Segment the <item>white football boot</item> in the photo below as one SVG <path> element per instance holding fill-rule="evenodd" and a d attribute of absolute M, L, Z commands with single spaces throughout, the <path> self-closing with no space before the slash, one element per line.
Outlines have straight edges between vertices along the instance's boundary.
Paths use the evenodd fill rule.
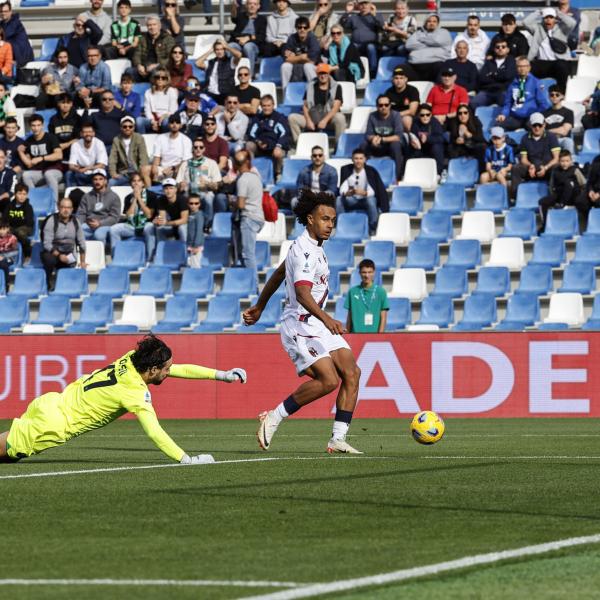
<path fill-rule="evenodd" d="M 327 450 L 328 454 L 339 453 L 355 454 L 359 455 L 364 453 L 359 451 L 351 446 L 344 440 L 336 440 L 332 438 L 328 441 Z"/>
<path fill-rule="evenodd" d="M 269 449 L 273 437 L 280 423 L 274 419 L 274 411 L 266 411 L 259 414 L 260 425 L 257 434 L 257 439 L 260 447 L 265 451 Z"/>

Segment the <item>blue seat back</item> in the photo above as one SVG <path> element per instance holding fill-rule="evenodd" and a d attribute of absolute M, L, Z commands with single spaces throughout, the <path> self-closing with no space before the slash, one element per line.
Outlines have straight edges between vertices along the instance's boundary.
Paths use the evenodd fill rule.
<path fill-rule="evenodd" d="M 30 260 L 28 264 L 23 267 L 25 268 L 43 268 L 43 264 L 41 260 L 41 252 L 43 251 L 43 247 L 41 243 L 37 242 L 38 243 L 32 243 L 31 248 L 31 255 Z"/>
<path fill-rule="evenodd" d="M 588 214 L 588 221 L 586 230 L 583 235 L 600 235 L 600 208 L 591 208 Z"/>
<path fill-rule="evenodd" d="M 46 275 L 43 269 L 19 269 L 16 273 L 13 288 L 8 294 L 12 296 L 20 296 L 30 298 L 34 298 L 47 293 L 46 280 Z"/>
<path fill-rule="evenodd" d="M 187 264 L 187 249 L 184 241 L 176 240 L 164 240 L 158 242 L 153 265 L 164 266 L 177 270 Z"/>
<path fill-rule="evenodd" d="M 226 270 L 222 289 L 219 295 L 231 295 L 239 298 L 248 296 L 252 294 L 256 293 L 256 277 L 254 269 L 248 268 L 237 268 L 231 267 Z"/>
<path fill-rule="evenodd" d="M 336 299 L 334 314 L 334 319 L 335 319 L 345 324 L 347 319 L 348 310 L 345 307 L 345 296 L 341 296 Z"/>
<path fill-rule="evenodd" d="M 536 235 L 536 213 L 528 209 L 518 208 L 512 208 L 505 215 L 504 229 L 502 233 L 501 237 L 518 237 L 524 240 L 528 240 Z"/>
<path fill-rule="evenodd" d="M 172 296 L 167 300 L 164 319 L 160 322 L 180 323 L 184 326 L 189 326 L 197 320 L 198 312 L 196 299 L 191 296 Z"/>
<path fill-rule="evenodd" d="M 391 81 L 382 81 L 374 80 L 369 83 L 365 91 L 365 95 L 362 104 L 364 106 L 376 106 L 376 101 L 378 96 L 386 91 L 391 85 Z"/>
<path fill-rule="evenodd" d="M 386 324 L 386 331 L 391 331 L 403 329 L 411 322 L 411 304 L 408 298 L 388 298 L 389 309 Z"/>
<path fill-rule="evenodd" d="M 87 297 L 83 301 L 80 316 L 77 323 L 89 323 L 94 325 L 103 326 L 113 320 L 113 307 L 112 298 L 101 295 L 92 295 Z"/>
<path fill-rule="evenodd" d="M 516 147 L 520 146 L 522 139 L 527 133 L 527 129 L 521 129 L 507 132 L 506 136 Z"/>
<path fill-rule="evenodd" d="M 39 58 L 40 61 L 50 61 L 52 58 L 57 48 L 59 41 L 60 37 L 45 37 L 42 41 L 41 50 Z"/>
<path fill-rule="evenodd" d="M 225 326 L 231 326 L 235 323 L 239 322 L 240 318 L 239 300 L 237 296 L 217 295 L 209 301 L 207 317 L 203 323 L 218 324 Z"/>
<path fill-rule="evenodd" d="M 432 210 L 446 212 L 450 214 L 458 214 L 466 209 L 466 194 L 464 186 L 462 184 L 450 183 L 444 183 L 437 188 L 434 195 L 434 201 Z"/>
<path fill-rule="evenodd" d="M 129 270 L 124 267 L 116 267 L 110 266 L 100 271 L 99 275 L 97 288 L 92 295 L 105 295 L 112 298 L 120 297 L 129 293 L 130 288 L 129 279 Z"/>
<path fill-rule="evenodd" d="M 88 279 L 86 270 L 79 268 L 71 268 L 67 269 L 62 269 L 58 270 L 56 278 L 55 288 L 51 295 L 60 295 L 75 298 L 88 293 Z"/>
<path fill-rule="evenodd" d="M 495 120 L 502 108 L 498 106 L 481 106 L 476 108 L 475 114 L 479 119 L 481 121 L 484 132 L 490 129 L 495 124 Z"/>
<path fill-rule="evenodd" d="M 396 266 L 396 248 L 394 242 L 382 240 L 374 240 L 366 242 L 364 256 L 365 259 L 371 259 L 375 264 L 377 270 L 382 272 Z"/>
<path fill-rule="evenodd" d="M 463 317 L 462 322 L 475 324 L 482 327 L 488 326 L 497 320 L 496 296 L 485 294 L 477 294 L 468 296 L 465 301 Z"/>
<path fill-rule="evenodd" d="M 584 133 L 582 150 L 585 152 L 588 152 L 596 154 L 600 154 L 600 128 L 594 128 L 592 129 L 587 129 Z"/>
<path fill-rule="evenodd" d="M 259 173 L 264 186 L 268 186 L 273 184 L 274 180 L 273 163 L 271 158 L 267 157 L 255 157 L 252 162 L 253 166 L 257 169 Z"/>
<path fill-rule="evenodd" d="M 83 322 L 77 322 L 67 326 L 65 332 L 68 334 L 90 334 L 95 333 L 96 327 L 93 323 Z"/>
<path fill-rule="evenodd" d="M 430 211 L 424 215 L 421 224 L 421 232 L 418 237 L 421 238 L 431 239 L 440 242 L 445 242 L 452 237 L 453 230 L 452 225 L 451 215 L 447 213 L 438 211 Z"/>
<path fill-rule="evenodd" d="M 58 296 L 47 296 L 41 299 L 40 304 L 38 317 L 34 322 L 40 324 L 49 324 L 57 327 L 61 327 L 71 320 L 71 312 L 70 301 L 67 296 Z"/>
<path fill-rule="evenodd" d="M 385 187 L 388 188 L 396 183 L 396 169 L 394 161 L 390 158 L 370 158 L 367 162 L 372 167 L 377 170 Z"/>
<path fill-rule="evenodd" d="M 283 57 L 280 56 L 261 58 L 259 62 L 259 72 L 256 80 L 272 82 L 279 86 L 281 85 L 281 66 L 283 62 Z"/>
<path fill-rule="evenodd" d="M 600 234 L 598 235 L 586 235 L 582 236 L 577 240 L 575 254 L 572 262 L 581 263 L 588 263 L 596 266 L 600 266 Z"/>
<path fill-rule="evenodd" d="M 569 239 L 579 234 L 578 217 L 577 211 L 573 208 L 565 208 L 563 209 L 552 209 L 548 210 L 545 230 L 542 236 L 547 237 L 551 236 L 565 239 Z"/>
<path fill-rule="evenodd" d="M 481 261 L 481 250 L 479 240 L 463 239 L 458 240 L 452 240 L 450 244 L 448 259 L 446 265 L 458 266 L 469 269 L 475 268 Z"/>
<path fill-rule="evenodd" d="M 280 321 L 283 309 L 282 297 L 279 295 L 273 295 L 269 300 L 261 315 L 260 323 L 268 327 L 274 327 Z"/>
<path fill-rule="evenodd" d="M 539 297 L 534 294 L 529 294 L 524 293 L 520 294 L 514 294 L 508 299 L 506 313 L 505 321 L 519 322 L 525 325 L 532 325 L 540 319 Z"/>
<path fill-rule="evenodd" d="M 478 185 L 476 188 L 476 195 L 475 199 L 474 210 L 490 210 L 495 213 L 499 213 L 508 208 L 508 196 L 506 187 L 498 183 L 490 183 L 488 184 Z"/>
<path fill-rule="evenodd" d="M 416 215 L 423 210 L 423 191 L 421 187 L 415 186 L 399 186 L 394 188 L 390 207 L 390 212 L 404 212 L 410 215 Z"/>
<path fill-rule="evenodd" d="M 452 299 L 448 296 L 428 296 L 421 302 L 421 313 L 417 324 L 432 324 L 444 328 L 454 321 L 454 312 Z"/>
<path fill-rule="evenodd" d="M 137 82 L 139 83 L 134 83 L 132 87 L 132 90 L 139 94 L 143 102 L 145 92 L 149 89 L 151 88 L 151 84 L 148 82 Z"/>
<path fill-rule="evenodd" d="M 563 273 L 563 283 L 558 292 L 574 292 L 582 294 L 590 294 L 596 287 L 595 267 L 591 264 L 583 263 L 571 263 L 566 266 Z"/>
<path fill-rule="evenodd" d="M 155 266 L 150 266 L 142 271 L 139 288 L 135 293 L 137 295 L 148 295 L 156 297 L 161 297 L 172 292 L 172 286 L 171 273 L 169 267 Z"/>
<path fill-rule="evenodd" d="M 349 240 L 357 243 L 368 237 L 368 224 L 367 215 L 362 213 L 354 212 L 352 213 L 343 213 L 338 216 L 335 234 L 335 238 Z"/>
<path fill-rule="evenodd" d="M 510 272 L 507 267 L 493 266 L 483 267 L 478 271 L 477 283 L 473 293 L 480 293 L 491 294 L 495 296 L 503 296 L 510 291 Z"/>
<path fill-rule="evenodd" d="M 352 241 L 345 239 L 340 239 L 336 237 L 324 243 L 324 249 L 326 253 L 329 266 L 334 268 L 338 267 L 344 269 L 353 267 L 354 261 L 354 255 Z"/>
<path fill-rule="evenodd" d="M 559 266 L 565 261 L 566 255 L 565 244 L 563 238 L 547 237 L 538 237 L 534 243 L 533 255 L 529 263 L 532 264 L 545 264 L 553 266 Z"/>
<path fill-rule="evenodd" d="M 201 298 L 205 297 L 209 294 L 213 293 L 213 270 L 209 268 L 184 268 L 180 288 L 175 295 L 189 295 L 197 298 Z"/>
<path fill-rule="evenodd" d="M 232 213 L 226 212 L 218 212 L 214 214 L 210 238 L 220 238 L 228 240 L 231 239 L 232 225 Z"/>
<path fill-rule="evenodd" d="M 122 241 L 117 243 L 113 249 L 113 257 L 111 266 L 117 266 L 126 268 L 129 270 L 137 270 L 144 266 L 146 261 L 146 255 L 145 244 L 141 241 Z"/>
<path fill-rule="evenodd" d="M 230 243 L 229 239 L 206 237 L 201 262 L 201 267 L 208 267 L 214 269 L 220 269 L 229 265 L 230 260 L 229 249 Z"/>
<path fill-rule="evenodd" d="M 515 293 L 526 293 L 540 295 L 546 294 L 551 290 L 553 285 L 552 274 L 552 266 L 545 264 L 528 264 L 521 270 L 519 285 Z"/>
<path fill-rule="evenodd" d="M 110 324 L 108 328 L 108 334 L 127 334 L 136 333 L 140 330 L 137 325 L 127 324 Z"/>
<path fill-rule="evenodd" d="M 473 187 L 479 180 L 479 170 L 478 161 L 472 158 L 459 157 L 461 158 L 454 158 L 449 160 L 448 167 L 448 172 L 447 183 L 451 183 L 460 184 L 466 187 Z"/>
<path fill-rule="evenodd" d="M 396 67 L 405 63 L 406 63 L 406 57 L 402 56 L 387 56 L 379 58 L 376 76 L 376 80 L 386 81 L 389 88 L 390 82 L 393 76 L 393 72 Z"/>
<path fill-rule="evenodd" d="M 35 218 L 44 217 L 56 211 L 56 203 L 52 189 L 48 187 L 40 187 L 38 188 L 31 188 L 28 193 L 28 198 L 33 210 Z"/>
<path fill-rule="evenodd" d="M 365 140 L 365 135 L 362 133 L 353 133 L 343 132 L 341 135 L 337 143 L 337 147 L 335 152 L 334 157 L 339 158 L 351 158 L 353 150 L 361 146 Z"/>
<path fill-rule="evenodd" d="M 539 207 L 539 200 L 548 194 L 548 187 L 546 183 L 537 181 L 533 182 L 530 181 L 519 184 L 516 197 L 516 207 L 521 208 L 525 208 L 538 211 Z"/>
<path fill-rule="evenodd" d="M 0 325 L 4 325 L 14 327 L 18 327 L 20 326 L 29 319 L 29 314 L 28 303 L 23 301 L 22 297 L 10 296 L 6 296 L 4 297 L 0 297 Z"/>
<path fill-rule="evenodd" d="M 277 188 L 294 189 L 297 187 L 297 179 L 300 172 L 303 168 L 311 163 L 310 159 L 291 159 L 289 158 L 284 161 L 281 177 L 276 186 Z"/>
<path fill-rule="evenodd" d="M 459 297 L 466 293 L 468 289 L 467 280 L 467 270 L 461 267 L 449 266 L 444 266 L 436 273 L 434 290 L 433 288 L 432 295 L 443 295 L 451 297 Z"/>
<path fill-rule="evenodd" d="M 265 268 L 271 266 L 271 256 L 270 245 L 268 241 L 262 240 L 257 240 L 255 248 L 255 255 L 257 270 L 261 271 Z"/>
<path fill-rule="evenodd" d="M 440 259 L 439 247 L 436 240 L 424 238 L 418 238 L 409 243 L 406 260 L 402 267 L 407 268 L 422 268 L 430 271 L 439 265 Z"/>
<path fill-rule="evenodd" d="M 302 107 L 304 99 L 304 95 L 306 91 L 307 83 L 305 82 L 290 82 L 287 86 L 284 93 L 283 104 L 289 107 Z"/>

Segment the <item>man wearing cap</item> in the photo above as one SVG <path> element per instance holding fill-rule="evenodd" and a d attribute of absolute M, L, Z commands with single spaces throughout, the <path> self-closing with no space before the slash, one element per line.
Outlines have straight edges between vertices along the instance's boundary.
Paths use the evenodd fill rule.
<path fill-rule="evenodd" d="M 100 109 L 91 115 L 91 121 L 97 133 L 98 138 L 104 143 L 108 153 L 110 151 L 114 138 L 119 135 L 121 119 L 124 116 L 122 111 L 115 107 L 114 96 L 112 90 L 105 90 L 101 95 Z"/>
<path fill-rule="evenodd" d="M 230 149 L 237 150 L 243 148 L 243 143 L 249 123 L 249 119 L 239 108 L 239 98 L 235 95 L 231 94 L 225 97 L 225 105 L 224 110 L 216 115 L 217 133 L 228 141 L 230 145 Z"/>
<path fill-rule="evenodd" d="M 400 114 L 405 131 L 410 131 L 413 118 L 417 112 L 420 101 L 420 97 L 418 89 L 408 83 L 408 77 L 403 67 L 399 66 L 393 70 L 392 85 L 384 93 L 390 100 L 392 109 Z"/>
<path fill-rule="evenodd" d="M 517 188 L 522 181 L 533 180 L 547 181 L 553 168 L 557 165 L 559 160 L 560 146 L 556 137 L 553 133 L 545 131 L 545 119 L 541 113 L 535 112 L 530 116 L 529 121 L 531 132 L 522 138 L 520 149 L 520 162 L 512 169 L 512 196 L 516 197 Z"/>
<path fill-rule="evenodd" d="M 302 115 L 294 113 L 289 116 L 289 122 L 294 142 L 296 143 L 302 130 L 310 131 L 324 131 L 333 127 L 336 143 L 340 136 L 346 128 L 346 119 L 340 111 L 343 99 L 341 85 L 331 78 L 329 65 L 322 63 L 317 66 L 317 80 L 308 84 L 305 92 L 302 111 Z"/>
<path fill-rule="evenodd" d="M 108 164 L 110 179 L 109 186 L 128 185 L 132 173 L 139 173 L 146 187 L 151 187 L 151 170 L 146 146 L 143 136 L 135 131 L 135 119 L 128 115 L 123 117 L 120 122 L 120 133 L 114 138 L 109 157 Z"/>
<path fill-rule="evenodd" d="M 108 181 L 106 171 L 101 168 L 92 173 L 92 190 L 84 194 L 80 201 L 76 216 L 80 223 L 86 240 L 93 239 L 107 244 L 107 238 L 111 226 L 118 222 L 121 212 L 121 203 L 118 195 L 108 188 Z"/>
<path fill-rule="evenodd" d="M 450 57 L 450 51 L 452 44 L 452 39 L 448 30 L 440 27 L 439 15 L 431 14 L 426 19 L 423 28 L 418 30 L 408 38 L 405 48 L 409 53 L 408 61 L 412 72 L 410 78 L 415 80 L 436 81 L 440 69 L 444 61 Z"/>
<path fill-rule="evenodd" d="M 561 149 L 567 150 L 573 155 L 575 151 L 575 145 L 571 134 L 574 124 L 574 112 L 563 105 L 564 95 L 562 91 L 558 85 L 555 84 L 549 87 L 549 95 L 552 106 L 543 113 L 546 125 L 546 131 L 554 133 L 557 136 Z"/>
<path fill-rule="evenodd" d="M 65 175 L 65 185 L 68 187 L 91 185 L 92 173 L 100 169 L 105 170 L 108 164 L 108 158 L 105 146 L 95 135 L 95 131 L 92 123 L 84 123 L 81 128 L 80 139 L 72 145 L 68 165 L 68 170 Z"/>
<path fill-rule="evenodd" d="M 456 83 L 467 90 L 468 93 L 476 92 L 478 84 L 478 68 L 469 58 L 470 49 L 468 44 L 465 40 L 461 40 L 454 45 L 455 58 L 448 59 L 443 65 L 442 70 L 447 69 L 452 69 L 457 75 Z"/>
<path fill-rule="evenodd" d="M 490 132 L 491 136 L 491 141 L 486 150 L 484 159 L 485 163 L 485 170 L 480 177 L 480 183 L 484 184 L 488 183 L 497 182 L 508 188 L 508 177 L 514 165 L 515 161 L 514 151 L 510 145 L 506 143 L 506 138 L 505 133 L 502 127 L 495 126 L 491 128 Z"/>
<path fill-rule="evenodd" d="M 50 119 L 48 126 L 48 132 L 53 134 L 58 138 L 63 154 L 63 162 L 68 164 L 70 148 L 79 138 L 80 129 L 82 120 L 74 107 L 73 99 L 68 93 L 63 93 L 57 96 L 57 112 Z"/>
<path fill-rule="evenodd" d="M 203 139 L 205 143 L 205 156 L 214 160 L 219 166 L 222 175 L 226 173 L 228 169 L 229 151 L 229 146 L 226 140 L 217 134 L 217 126 L 216 119 L 213 115 L 209 115 L 204 120 L 204 135 Z"/>
<path fill-rule="evenodd" d="M 451 52 L 451 58 L 456 58 L 456 44 L 462 41 L 466 42 L 468 46 L 468 53 L 470 61 L 474 63 L 478 69 L 483 65 L 490 42 L 490 38 L 480 27 L 480 18 L 476 15 L 469 15 L 467 19 L 467 25 L 465 30 L 457 35 L 454 41 Z"/>
<path fill-rule="evenodd" d="M 315 65 L 319 62 L 321 54 L 320 44 L 316 37 L 309 29 L 309 20 L 305 17 L 297 17 L 295 24 L 296 33 L 290 35 L 287 41 L 282 48 L 282 54 L 284 61 L 281 67 L 282 88 L 284 92 L 290 80 L 311 82 L 316 77 Z"/>
<path fill-rule="evenodd" d="M 281 51 L 289 36 L 295 32 L 295 22 L 298 16 L 290 7 L 290 0 L 275 0 L 273 2 L 275 9 L 267 18 L 266 41 L 264 48 L 263 55 L 269 57 L 281 55 Z"/>
<path fill-rule="evenodd" d="M 501 26 L 498 33 L 491 39 L 490 48 L 493 48 L 495 43 L 501 38 L 505 39 L 509 48 L 509 54 L 515 59 L 520 56 L 527 56 L 529 51 L 529 44 L 527 39 L 517 28 L 516 19 L 514 15 L 510 13 L 506 13 L 501 18 Z M 487 56 L 490 56 L 489 51 Z"/>
<path fill-rule="evenodd" d="M 202 134 L 203 115 L 200 109 L 200 94 L 198 90 L 192 90 L 185 93 L 185 100 L 184 107 L 176 113 L 179 117 L 181 122 L 181 132 L 183 133 L 193 141 L 194 139 Z"/>
<path fill-rule="evenodd" d="M 456 84 L 456 72 L 451 68 L 444 67 L 441 72 L 441 83 L 435 84 L 428 94 L 427 101 L 432 107 L 433 115 L 443 126 L 449 118 L 455 118 L 457 109 L 460 104 L 469 104 L 469 99 L 468 94 L 466 89 Z"/>
<path fill-rule="evenodd" d="M 240 83 L 234 88 L 234 94 L 237 95 L 239 102 L 239 109 L 250 118 L 257 114 L 260 101 L 261 94 L 259 89 L 251 84 L 251 72 L 247 67 L 241 66 L 238 70 L 237 75 Z"/>
<path fill-rule="evenodd" d="M 547 7 L 531 12 L 523 21 L 523 25 L 533 36 L 527 58 L 532 62 L 532 70 L 537 78 L 553 77 L 561 89 L 565 89 L 567 80 L 570 73 L 570 50 L 567 42 L 570 34 L 577 26 L 576 19 L 563 12 L 557 12 L 554 8 Z"/>
<path fill-rule="evenodd" d="M 507 88 L 517 75 L 515 58 L 510 54 L 509 42 L 504 38 L 499 36 L 495 36 L 491 46 L 493 55 L 485 61 L 479 73 L 478 92 L 471 100 L 471 106 L 474 110 L 480 106 L 489 106 L 493 104 L 503 105 Z"/>
<path fill-rule="evenodd" d="M 184 242 L 187 240 L 187 226 L 189 214 L 189 210 L 185 198 L 178 197 L 176 184 L 176 180 L 171 177 L 167 177 L 162 181 L 163 194 L 158 201 L 158 215 L 152 220 L 155 226 L 155 241 L 163 241 L 171 237 L 175 237 Z M 149 255 L 149 260 L 153 257 Z"/>
<path fill-rule="evenodd" d="M 179 114 L 175 113 L 168 118 L 169 133 L 159 134 L 154 144 L 153 159 L 151 170 L 151 176 L 153 181 L 161 181 L 166 178 L 171 178 L 175 177 L 182 162 L 189 160 L 192 156 L 192 143 L 189 137 L 180 132 L 181 122 Z"/>

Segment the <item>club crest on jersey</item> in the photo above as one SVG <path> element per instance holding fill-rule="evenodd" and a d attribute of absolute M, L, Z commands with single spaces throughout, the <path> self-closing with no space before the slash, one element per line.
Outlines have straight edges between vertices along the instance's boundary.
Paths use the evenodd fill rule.
<path fill-rule="evenodd" d="M 309 273 L 310 271 L 309 263 L 307 261 L 305 264 L 302 272 L 305 273 Z"/>
<path fill-rule="evenodd" d="M 306 253 L 305 251 L 304 255 L 307 260 L 310 255 L 310 253 Z"/>
<path fill-rule="evenodd" d="M 148 403 L 152 403 L 151 395 L 149 391 L 146 391 L 144 395 L 144 401 Z"/>
<path fill-rule="evenodd" d="M 318 353 L 316 349 L 312 347 L 308 347 L 308 351 L 311 356 L 313 357 L 317 357 L 318 355 Z"/>

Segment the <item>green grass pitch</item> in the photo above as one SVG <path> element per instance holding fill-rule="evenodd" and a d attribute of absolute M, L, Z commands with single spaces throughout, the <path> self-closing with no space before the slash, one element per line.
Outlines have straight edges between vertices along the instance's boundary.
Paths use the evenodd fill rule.
<path fill-rule="evenodd" d="M 146 438 L 136 421 L 121 421 L 18 464 L 0 464 L 0 537 L 3 553 L 0 581 L 1 598 L 233 599 L 270 594 L 291 588 L 268 586 L 267 582 L 306 584 L 339 581 L 563 539 L 600 533 L 600 431 L 594 419 L 447 419 L 446 435 L 436 446 L 420 446 L 408 435 L 409 420 L 354 420 L 350 441 L 368 457 L 327 456 L 324 451 L 330 432 L 331 422 L 292 419 L 281 426 L 268 453 L 259 451 L 255 438 L 255 421 L 164 421 L 164 427 L 188 453 L 212 452 L 218 461 L 239 461 L 218 465 L 124 470 L 42 477 L 6 478 L 14 475 L 170 464 Z M 598 597 L 600 543 L 375 587 L 362 588 L 319 597 L 353 600 L 371 598 L 484 599 Z M 217 585 L 193 586 L 8 585 L 6 579 L 94 579 L 211 580 Z M 231 584 L 249 581 L 266 583 L 255 587 Z"/>

